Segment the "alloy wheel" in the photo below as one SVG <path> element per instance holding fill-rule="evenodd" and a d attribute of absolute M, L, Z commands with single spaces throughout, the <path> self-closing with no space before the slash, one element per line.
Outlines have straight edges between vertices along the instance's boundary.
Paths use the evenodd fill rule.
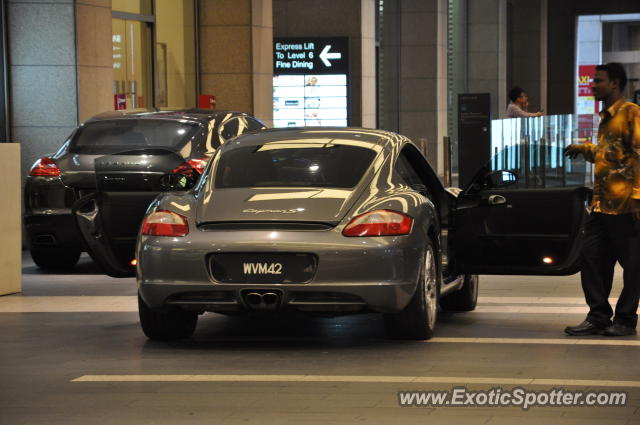
<path fill-rule="evenodd" d="M 435 258 L 431 249 L 427 249 L 425 256 L 424 287 L 425 295 L 425 304 L 427 315 L 427 324 L 430 329 L 434 329 L 436 320 L 437 308 L 437 286 Z"/>

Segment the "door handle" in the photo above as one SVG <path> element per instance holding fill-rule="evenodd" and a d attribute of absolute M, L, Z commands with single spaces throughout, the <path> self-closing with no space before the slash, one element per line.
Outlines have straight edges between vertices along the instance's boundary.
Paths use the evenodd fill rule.
<path fill-rule="evenodd" d="M 506 204 L 507 201 L 505 197 L 501 195 L 490 195 L 488 199 L 488 204 L 491 205 L 499 205 Z"/>

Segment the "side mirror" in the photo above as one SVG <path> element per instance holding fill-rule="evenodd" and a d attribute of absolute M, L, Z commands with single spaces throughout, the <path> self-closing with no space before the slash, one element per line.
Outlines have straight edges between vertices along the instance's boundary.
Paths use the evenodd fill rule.
<path fill-rule="evenodd" d="M 504 170 L 498 170 L 490 173 L 487 177 L 487 182 L 490 188 L 497 188 L 504 187 L 515 184 L 517 182 L 518 178 L 516 174 L 512 172 Z"/>
<path fill-rule="evenodd" d="M 195 185 L 195 180 L 191 177 L 181 174 L 166 174 L 161 177 L 160 182 L 160 186 L 161 190 L 166 191 L 174 191 L 187 190 L 191 188 Z"/>

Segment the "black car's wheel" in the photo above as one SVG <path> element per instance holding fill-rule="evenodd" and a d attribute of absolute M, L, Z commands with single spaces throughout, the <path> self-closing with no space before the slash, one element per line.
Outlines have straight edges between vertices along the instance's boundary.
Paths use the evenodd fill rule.
<path fill-rule="evenodd" d="M 478 275 L 465 275 L 463 284 L 461 289 L 441 299 L 440 304 L 443 309 L 451 311 L 471 311 L 475 309 L 477 304 L 479 281 Z"/>
<path fill-rule="evenodd" d="M 77 249 L 57 247 L 31 247 L 30 250 L 31 256 L 37 266 L 42 269 L 63 269 L 70 268 L 76 265 L 81 255 L 81 251 Z"/>
<path fill-rule="evenodd" d="M 389 336 L 398 339 L 424 340 L 433 337 L 436 323 L 439 287 L 441 278 L 436 252 L 430 240 L 425 251 L 423 268 L 413 296 L 408 305 L 399 313 L 385 315 L 385 325 Z"/>
<path fill-rule="evenodd" d="M 196 326 L 198 317 L 197 313 L 185 311 L 178 308 L 159 310 L 151 310 L 138 294 L 138 302 L 140 322 L 144 333 L 149 339 L 158 340 L 170 340 L 188 338 L 193 334 Z"/>

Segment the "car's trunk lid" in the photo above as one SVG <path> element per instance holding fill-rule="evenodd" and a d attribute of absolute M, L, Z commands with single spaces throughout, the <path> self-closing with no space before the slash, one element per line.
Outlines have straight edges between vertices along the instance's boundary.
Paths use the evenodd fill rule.
<path fill-rule="evenodd" d="M 79 199 L 74 205 L 73 210 L 80 232 L 93 256 L 106 273 L 114 277 L 131 276 L 135 270 L 130 263 L 133 258 L 138 231 L 148 206 L 161 191 L 160 179 L 184 162 L 184 157 L 170 150 L 149 148 L 123 152 L 95 158 L 95 182 L 96 192 Z"/>
<path fill-rule="evenodd" d="M 262 221 L 285 222 L 304 222 L 325 223 L 333 225 L 339 223 L 352 207 L 357 198 L 359 190 L 355 189 L 307 188 L 230 188 L 226 189 L 217 189 L 209 193 L 209 197 L 205 196 L 199 201 L 197 209 L 197 217 L 198 225 L 226 222 L 258 222 Z"/>

